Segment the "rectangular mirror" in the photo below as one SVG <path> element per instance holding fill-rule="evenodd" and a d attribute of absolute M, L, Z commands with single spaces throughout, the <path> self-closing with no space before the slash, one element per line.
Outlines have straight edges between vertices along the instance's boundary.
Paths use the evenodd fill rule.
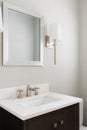
<path fill-rule="evenodd" d="M 42 16 L 39 15 L 29 10 L 25 9 L 9 4 L 6 2 L 4 2 L 3 5 L 3 21 L 4 25 L 3 40 L 3 65 L 32 65 L 34 66 L 43 65 L 43 20 Z"/>

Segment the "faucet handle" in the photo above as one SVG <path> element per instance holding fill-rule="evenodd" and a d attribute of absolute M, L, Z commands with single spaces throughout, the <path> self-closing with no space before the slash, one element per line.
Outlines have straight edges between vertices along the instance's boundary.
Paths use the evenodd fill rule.
<path fill-rule="evenodd" d="M 18 89 L 17 92 L 17 98 L 23 98 L 23 90 L 22 89 Z"/>
<path fill-rule="evenodd" d="M 39 89 L 41 88 L 36 87 L 34 88 L 33 88 L 35 92 L 35 95 L 38 95 L 38 89 Z"/>

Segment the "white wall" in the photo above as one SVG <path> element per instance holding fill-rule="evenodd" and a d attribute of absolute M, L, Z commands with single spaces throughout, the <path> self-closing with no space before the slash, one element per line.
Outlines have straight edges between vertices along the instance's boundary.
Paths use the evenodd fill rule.
<path fill-rule="evenodd" d="M 40 83 L 49 82 L 52 90 L 55 91 L 67 94 L 74 95 L 78 95 L 78 49 L 78 5 L 77 0 L 36 0 L 38 1 L 32 0 L 6 0 L 8 1 L 15 4 L 35 11 L 43 15 L 44 17 L 45 22 L 50 23 L 56 22 L 61 24 L 62 30 L 62 39 L 61 43 L 57 46 L 57 65 L 54 65 L 53 62 L 53 49 L 44 48 L 44 66 L 42 67 L 24 67 L 20 66 L 20 67 L 15 66 L 11 67 L 10 66 L 6 67 L 2 66 L 2 36 L 0 33 L 0 87 L 8 87 L 12 86 L 25 84 L 30 83 Z"/>
<path fill-rule="evenodd" d="M 82 97 L 84 100 L 84 119 L 86 126 L 87 124 L 87 0 L 80 0 L 80 9 L 79 7 L 80 15 L 80 92 L 82 93 L 80 93 Z"/>

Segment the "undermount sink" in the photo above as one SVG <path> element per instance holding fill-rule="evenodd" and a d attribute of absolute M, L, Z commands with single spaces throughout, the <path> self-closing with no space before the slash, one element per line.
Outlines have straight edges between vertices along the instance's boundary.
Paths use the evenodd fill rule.
<path fill-rule="evenodd" d="M 15 103 L 18 103 L 16 104 L 22 106 L 20 107 L 25 107 L 32 108 L 37 107 L 51 103 L 56 102 L 62 100 L 61 98 L 52 97 L 50 94 L 50 96 L 48 95 L 43 95 L 45 96 L 40 96 L 34 97 L 23 99 L 16 100 Z"/>

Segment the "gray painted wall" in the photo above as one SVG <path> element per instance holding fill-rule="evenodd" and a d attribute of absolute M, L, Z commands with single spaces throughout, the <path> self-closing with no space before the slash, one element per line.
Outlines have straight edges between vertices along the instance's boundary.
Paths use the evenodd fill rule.
<path fill-rule="evenodd" d="M 84 124 L 86 124 L 87 126 L 87 0 L 80 0 L 79 4 L 80 6 L 79 5 L 80 19 L 80 83 L 79 81 L 80 85 L 79 85 L 80 87 L 80 92 L 81 96 L 84 100 Z"/>

